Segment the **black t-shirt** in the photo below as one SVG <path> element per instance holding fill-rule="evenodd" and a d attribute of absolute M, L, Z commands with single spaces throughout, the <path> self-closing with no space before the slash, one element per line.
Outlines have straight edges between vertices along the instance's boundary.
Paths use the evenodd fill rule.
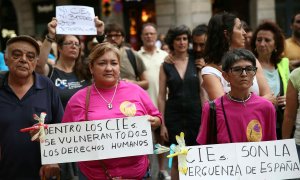
<path fill-rule="evenodd" d="M 55 69 L 54 67 L 53 72 L 49 71 L 51 72 L 49 76 L 52 81 L 57 88 L 62 102 L 64 108 L 65 108 L 69 99 L 79 90 L 89 85 L 90 83 L 90 81 L 84 80 L 79 80 L 74 72 L 68 73 L 67 73 L 56 68 Z"/>

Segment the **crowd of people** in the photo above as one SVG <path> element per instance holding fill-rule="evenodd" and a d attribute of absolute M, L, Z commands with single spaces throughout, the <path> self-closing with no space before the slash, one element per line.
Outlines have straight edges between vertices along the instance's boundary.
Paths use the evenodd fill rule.
<path fill-rule="evenodd" d="M 19 133 L 19 129 L 35 125 L 33 114 L 39 115 L 43 112 L 47 113 L 45 124 L 74 122 L 147 115 L 152 129 L 154 142 L 166 145 L 177 144 L 175 136 L 184 131 L 186 145 L 191 146 L 215 143 L 254 142 L 295 138 L 298 155 L 300 155 L 300 28 L 300 11 L 291 18 L 292 37 L 287 38 L 275 21 L 265 21 L 253 28 L 234 14 L 223 11 L 211 17 L 207 24 L 198 25 L 192 30 L 185 25 L 170 27 L 166 34 L 158 33 L 155 23 L 147 23 L 142 26 L 141 33 L 142 46 L 138 52 L 127 46 L 125 40 L 126 34 L 121 25 L 114 23 L 105 24 L 96 16 L 94 20 L 97 34 L 93 39 L 88 52 L 84 51 L 82 40 L 78 35 L 56 35 L 57 20 L 55 17 L 48 23 L 46 35 L 42 43 L 29 35 L 20 35 L 7 40 L 5 54 L 0 54 L 5 63 L 0 63 L 0 125 L 0 178 L 30 180 L 45 178 L 52 179 L 59 177 L 64 180 L 72 180 L 76 176 L 79 180 L 94 179 L 111 179 L 115 177 L 125 179 L 151 179 L 150 170 L 154 163 L 158 163 L 158 170 L 152 179 L 179 179 L 177 158 L 173 158 L 171 172 L 165 168 L 166 155 L 157 155 L 157 162 L 152 160 L 154 156 L 143 155 L 102 160 L 57 164 L 41 165 L 41 159 L 39 141 L 31 142 L 30 137 L 33 133 Z M 56 44 L 55 61 L 48 61 L 54 44 Z M 121 111 L 125 101 L 134 111 Z M 211 106 L 215 106 L 215 116 L 211 117 Z M 213 118 L 217 126 L 210 127 Z"/>

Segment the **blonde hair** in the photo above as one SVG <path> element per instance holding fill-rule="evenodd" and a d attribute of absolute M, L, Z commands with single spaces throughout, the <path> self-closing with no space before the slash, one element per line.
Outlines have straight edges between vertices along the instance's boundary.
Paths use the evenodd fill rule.
<path fill-rule="evenodd" d="M 107 52 L 112 51 L 117 57 L 119 64 L 120 62 L 120 53 L 119 49 L 110 43 L 106 42 L 98 44 L 91 50 L 91 52 L 88 57 L 89 64 L 92 65 L 96 59 L 102 56 Z"/>

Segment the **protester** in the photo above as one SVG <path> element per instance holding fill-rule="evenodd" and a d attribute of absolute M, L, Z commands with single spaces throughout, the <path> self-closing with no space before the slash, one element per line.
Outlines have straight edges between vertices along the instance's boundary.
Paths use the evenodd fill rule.
<path fill-rule="evenodd" d="M 205 65 L 205 61 L 203 57 L 204 53 L 205 46 L 207 37 L 207 25 L 203 24 L 196 26 L 192 31 L 192 36 L 193 52 L 195 56 L 196 60 L 197 67 L 201 70 L 204 66 Z"/>
<path fill-rule="evenodd" d="M 197 142 L 202 145 L 210 143 L 209 140 L 210 136 L 216 136 L 216 144 L 240 142 L 256 142 L 261 141 L 276 140 L 276 116 L 275 109 L 271 102 L 261 97 L 250 91 L 257 69 L 255 56 L 249 51 L 245 49 L 239 49 L 239 48 L 227 52 L 222 59 L 222 68 L 223 72 L 222 74 L 226 81 L 230 82 L 231 89 L 228 93 L 214 100 L 216 109 L 215 112 L 216 134 L 211 134 L 213 131 L 211 124 L 213 119 L 210 115 L 210 109 L 209 102 L 206 102 L 202 112 L 201 123 L 201 127 L 197 138 Z"/>
<path fill-rule="evenodd" d="M 236 15 L 229 13 L 225 12 L 214 15 L 210 20 L 208 26 L 208 32 L 204 57 L 205 55 L 206 66 L 201 70 L 203 81 L 202 86 L 206 91 L 210 100 L 212 100 L 222 96 L 226 93 L 230 91 L 230 84 L 222 77 L 222 73 L 221 60 L 223 55 L 229 50 L 237 48 L 243 48 L 245 45 L 245 36 L 246 34 L 242 27 L 240 19 Z M 262 68 L 257 60 L 257 67 L 258 69 L 253 81 L 253 85 L 250 89 L 250 91 L 255 93 L 258 95 L 263 96 L 271 101 L 275 101 L 276 97 L 272 94 L 262 71 Z"/>
<path fill-rule="evenodd" d="M 49 79 L 34 72 L 37 63 L 40 50 L 39 46 L 35 39 L 25 35 L 21 35 L 9 39 L 6 44 L 6 49 L 4 57 L 9 71 L 0 77 L 0 114 L 1 112 L 0 122 L 0 179 L 22 179 L 39 180 L 43 178 L 50 178 L 55 176 L 59 176 L 59 167 L 57 164 L 41 165 L 41 155 L 39 142 L 32 142 L 29 133 L 22 133 L 19 129 L 30 127 L 39 122 L 32 117 L 35 113 L 38 117 L 43 112 L 47 113 L 44 123 L 46 124 L 59 123 L 63 115 L 63 109 L 59 95 L 52 83 Z"/>
<path fill-rule="evenodd" d="M 106 25 L 105 28 L 106 41 L 114 45 L 120 49 L 121 55 L 121 64 L 120 62 L 121 75 L 120 75 L 122 79 L 136 84 L 143 88 L 144 89 L 148 89 L 149 83 L 147 79 L 146 70 L 145 66 L 141 58 L 137 53 L 137 52 L 132 49 L 125 46 L 125 33 L 123 29 L 119 24 L 112 23 Z"/>
<path fill-rule="evenodd" d="M 164 120 L 161 129 L 161 135 L 164 141 L 165 141 L 169 144 L 177 144 L 175 136 L 183 132 L 185 133 L 185 141 L 187 145 L 195 145 L 197 141 L 195 141 L 200 124 L 201 113 L 200 86 L 200 81 L 197 68 L 195 62 L 195 57 L 191 54 L 188 53 L 188 48 L 191 41 L 191 33 L 188 27 L 184 25 L 179 26 L 168 29 L 165 40 L 172 52 L 172 63 L 165 62 L 160 66 L 159 85 L 158 107 L 163 116 Z M 179 179 L 177 159 L 174 157 L 171 172 L 171 179 Z"/>
<path fill-rule="evenodd" d="M 169 54 L 155 46 L 155 43 L 157 39 L 157 32 L 155 24 L 149 23 L 143 25 L 142 30 L 141 38 L 143 43 L 143 45 L 139 51 L 138 52 L 138 53 L 142 59 L 145 65 L 147 70 L 146 73 L 147 78 L 149 82 L 149 87 L 147 91 L 152 101 L 157 108 L 157 102 L 159 86 L 159 70 L 160 66 L 164 60 L 164 58 Z M 168 173 L 165 169 L 164 162 L 166 159 L 166 155 L 164 154 L 159 154 L 158 156 L 157 154 L 158 160 L 159 170 L 158 175 L 158 179 L 162 180 L 166 179 L 170 179 L 170 177 Z M 154 131 L 155 139 L 159 144 L 164 144 L 164 143 L 160 137 L 160 129 L 158 129 Z"/>
<path fill-rule="evenodd" d="M 289 38 L 285 40 L 285 46 L 284 55 L 289 59 L 290 65 L 290 69 L 292 70 L 300 66 L 300 26 L 300 12 L 298 12 L 292 17 L 291 22 L 292 36 Z"/>
<path fill-rule="evenodd" d="M 300 108 L 299 104 L 300 80 L 300 67 L 292 71 L 290 78 L 288 82 L 286 97 L 286 103 L 284 117 L 282 128 L 282 138 L 284 139 L 295 138 L 297 150 L 299 160 L 300 162 L 300 125 L 299 127 L 300 121 Z"/>
<path fill-rule="evenodd" d="M 90 86 L 80 90 L 75 94 L 71 98 L 67 105 L 63 119 L 63 122 L 75 122 L 89 120 L 98 120 L 112 118 L 119 118 L 133 116 L 149 115 L 149 120 L 153 129 L 159 127 L 161 123 L 161 115 L 150 99 L 146 91 L 145 91 L 137 85 L 126 81 L 120 80 L 120 52 L 115 46 L 109 43 L 102 43 L 95 46 L 88 58 L 90 71 L 94 78 L 94 83 Z M 78 162 L 80 172 L 79 179 L 110 179 L 107 177 L 109 173 L 113 177 L 119 177 L 123 179 L 142 179 L 147 173 L 149 162 L 146 154 L 142 156 L 136 156 L 101 160 L 93 161 Z M 90 97 L 89 104 L 86 100 L 87 96 Z M 88 103 L 89 108 L 86 110 L 86 103 Z M 85 113 L 87 113 L 88 119 L 85 118 Z M 90 92 L 88 96 L 88 89 L 90 89 Z"/>
<path fill-rule="evenodd" d="M 48 32 L 43 43 L 41 47 L 41 53 L 39 59 L 38 65 L 36 71 L 50 78 L 56 87 L 58 91 L 64 108 L 66 107 L 67 103 L 71 97 L 73 95 L 79 90 L 91 84 L 92 77 L 91 76 L 88 69 L 88 65 L 84 63 L 84 59 L 81 55 L 82 50 L 81 43 L 79 36 L 73 35 L 57 35 L 56 32 L 57 23 L 57 19 L 54 17 L 48 24 Z M 64 163 L 60 164 L 62 171 L 62 179 L 73 179 L 74 176 L 77 176 L 77 169 L 75 163 Z M 58 56 L 54 66 L 47 63 L 48 56 L 54 42 L 57 44 L 57 48 Z M 97 18 L 99 17 L 94 17 L 95 25 L 97 30 L 97 34 L 100 35 L 104 34 L 104 23 Z"/>
<path fill-rule="evenodd" d="M 290 73 L 289 66 L 289 60 L 282 56 L 284 49 L 284 42 L 285 38 L 279 26 L 273 22 L 267 21 L 260 24 L 257 28 L 253 34 L 253 37 L 251 41 L 251 48 L 253 52 L 259 61 L 261 65 L 269 86 L 272 92 L 276 96 L 276 100 L 274 104 L 276 108 L 276 112 L 277 122 L 276 126 L 277 128 L 277 139 L 281 139 L 282 124 L 284 113 L 284 109 L 286 101 L 286 91 L 289 77 Z"/>
<path fill-rule="evenodd" d="M 168 45 L 164 42 L 163 42 L 161 46 L 161 50 L 163 50 L 168 53 L 170 53 L 170 50 Z"/>
<path fill-rule="evenodd" d="M 68 101 L 73 94 L 79 90 L 87 86 L 91 83 L 91 77 L 88 72 L 87 68 L 85 72 L 83 61 L 80 54 L 81 52 L 81 44 L 79 36 L 71 35 L 56 35 L 57 20 L 54 17 L 48 24 L 48 32 L 41 48 L 41 53 L 37 69 L 37 73 L 38 72 L 47 76 L 51 79 L 57 88 L 59 92 L 64 108 Z M 58 49 L 58 56 L 56 62 L 54 66 L 47 64 L 47 58 L 49 53 L 51 49 L 51 43 L 56 41 Z M 98 35 L 102 35 L 104 31 L 104 23 L 97 18 L 99 17 L 95 17 L 95 27 L 96 25 Z"/>

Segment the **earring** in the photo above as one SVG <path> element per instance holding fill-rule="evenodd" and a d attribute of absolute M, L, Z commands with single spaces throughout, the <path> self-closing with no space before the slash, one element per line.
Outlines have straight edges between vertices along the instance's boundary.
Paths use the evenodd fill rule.
<path fill-rule="evenodd" d="M 276 47 L 274 50 L 275 54 L 277 51 Z"/>

